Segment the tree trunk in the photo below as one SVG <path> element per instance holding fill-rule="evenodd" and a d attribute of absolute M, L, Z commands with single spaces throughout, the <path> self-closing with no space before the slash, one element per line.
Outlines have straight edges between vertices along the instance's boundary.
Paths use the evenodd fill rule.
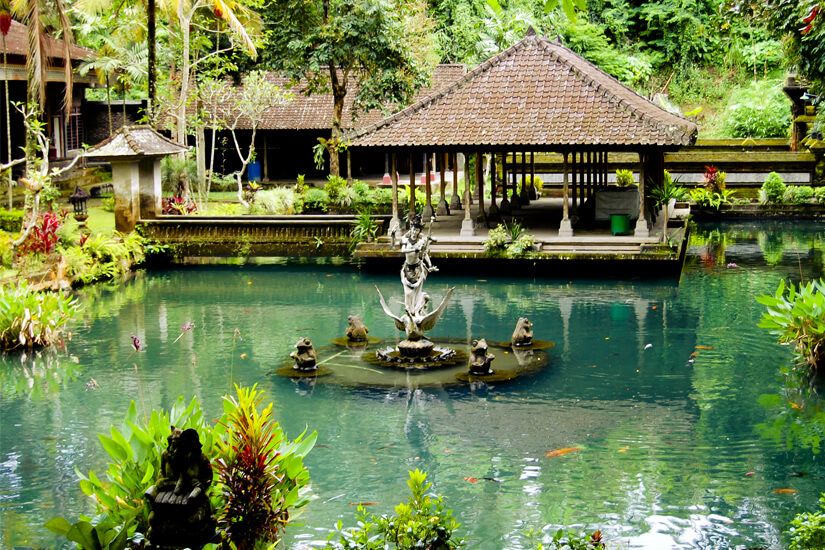
<path fill-rule="evenodd" d="M 156 12 L 155 8 L 156 0 L 147 0 L 146 8 L 147 10 L 147 37 L 148 43 L 147 76 L 148 98 L 148 115 L 149 123 L 154 126 L 154 121 L 156 94 Z"/>
<path fill-rule="evenodd" d="M 346 87 L 346 75 L 340 80 L 337 69 L 334 63 L 330 63 L 330 72 L 331 86 L 333 94 L 333 123 L 331 131 L 331 137 L 328 143 L 327 149 L 330 156 L 330 174 L 334 176 L 340 176 L 340 167 L 339 152 L 340 140 L 342 135 L 341 124 L 343 116 L 344 100 L 347 92 Z"/>
<path fill-rule="evenodd" d="M 197 142 L 196 147 L 196 154 L 198 186 L 198 198 L 201 204 L 199 205 L 202 211 L 205 211 L 206 207 L 205 201 L 206 189 L 206 164 L 204 147 L 205 149 L 205 130 L 203 125 L 197 125 L 196 138 Z"/>
<path fill-rule="evenodd" d="M 5 94 L 7 147 L 7 162 L 11 163 L 11 151 L 12 147 L 10 126 L 11 126 L 9 105 L 10 105 L 7 64 L 7 55 L 5 38 L 6 34 L 3 34 L 2 44 L 3 50 L 4 80 L 5 90 Z M 8 172 L 9 203 L 8 210 L 11 212 L 13 208 L 13 182 L 12 171 L 10 168 Z"/>

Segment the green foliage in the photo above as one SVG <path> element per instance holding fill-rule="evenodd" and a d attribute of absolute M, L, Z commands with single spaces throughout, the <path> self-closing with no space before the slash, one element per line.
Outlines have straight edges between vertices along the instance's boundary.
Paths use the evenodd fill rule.
<path fill-rule="evenodd" d="M 221 433 L 220 427 L 213 430 L 208 424 L 197 400 L 193 399 L 187 406 L 180 396 L 170 411 L 153 411 L 149 417 L 139 417 L 136 404 L 132 401 L 119 430 L 113 426 L 108 434 L 98 434 L 101 444 L 111 460 L 106 473 L 107 482 L 101 481 L 92 470 L 87 477 L 76 470 L 81 490 L 89 496 L 96 515 L 108 515 L 108 520 L 120 525 L 133 521 L 137 532 L 145 533 L 148 528 L 148 518 L 149 510 L 144 501 L 144 493 L 155 480 L 160 469 L 161 456 L 167 445 L 167 438 L 171 432 L 171 424 L 180 429 L 194 428 L 198 432 L 205 453 L 209 456 L 216 444 L 216 436 Z"/>
<path fill-rule="evenodd" d="M 15 255 L 12 246 L 13 240 L 7 233 L 0 231 L 0 267 L 9 268 L 13 265 Z"/>
<path fill-rule="evenodd" d="M 777 68 L 783 60 L 782 44 L 775 40 L 771 39 L 763 40 L 744 46 L 742 59 L 745 65 L 748 69 L 754 69 L 764 71 L 771 69 Z"/>
<path fill-rule="evenodd" d="M 342 201 L 347 200 L 345 189 L 348 187 L 347 181 L 342 177 L 333 175 L 329 175 L 324 187 L 328 197 L 329 205 L 343 205 Z"/>
<path fill-rule="evenodd" d="M 505 224 L 499 224 L 488 232 L 488 239 L 484 241 L 485 252 L 487 256 L 494 257 L 520 258 L 529 257 L 534 253 L 535 237 L 531 234 L 518 222 L 514 220 L 509 225 Z"/>
<path fill-rule="evenodd" d="M 358 212 L 358 214 L 353 222 L 353 227 L 350 232 L 350 243 L 349 247 L 350 251 L 354 250 L 360 242 L 371 242 L 375 239 L 380 228 L 380 222 L 373 218 L 369 210 Z"/>
<path fill-rule="evenodd" d="M 815 0 L 767 0 L 764 4 L 762 12 L 766 19 L 766 28 L 778 39 L 783 40 L 789 65 L 795 64 L 801 76 L 821 87 L 825 82 L 825 14 L 820 3 Z"/>
<path fill-rule="evenodd" d="M 786 189 L 786 186 L 781 176 L 775 172 L 770 172 L 763 183 L 760 193 L 763 202 L 777 204 L 781 203 Z"/>
<path fill-rule="evenodd" d="M 818 204 L 823 205 L 821 204 L 825 204 L 825 187 L 817 187 L 814 191 L 814 198 Z"/>
<path fill-rule="evenodd" d="M 530 529 L 525 531 L 525 535 L 530 544 L 530 548 L 537 550 L 605 550 L 606 546 L 603 541 L 601 531 L 596 531 L 589 535 L 585 533 L 577 534 L 571 531 L 567 531 L 560 529 L 555 532 L 552 539 L 546 544 L 537 540 L 542 535 L 540 533 Z"/>
<path fill-rule="evenodd" d="M 540 196 L 543 189 L 544 184 L 542 178 L 536 175 L 533 179 L 529 174 L 525 178 L 528 185 L 532 184 L 536 189 L 536 193 Z"/>
<path fill-rule="evenodd" d="M 75 299 L 60 293 L 39 292 L 33 291 L 25 280 L 11 285 L 0 286 L 0 350 L 10 350 L 22 347 L 30 348 L 48 346 L 57 341 L 64 326 L 79 309 Z"/>
<path fill-rule="evenodd" d="M 808 204 L 814 197 L 814 192 L 812 187 L 808 186 L 787 186 L 782 197 L 783 202 L 787 204 Z"/>
<path fill-rule="evenodd" d="M 44 525 L 48 529 L 56 534 L 65 536 L 68 540 L 75 543 L 83 550 L 122 550 L 127 547 L 130 522 L 121 525 L 116 522 L 108 521 L 107 515 L 100 515 L 90 521 L 84 520 L 71 524 L 65 519 L 61 517 L 54 518 Z"/>
<path fill-rule="evenodd" d="M 579 21 L 563 27 L 569 47 L 605 71 L 626 83 L 632 85 L 638 85 L 648 80 L 654 70 L 650 61 L 639 55 L 630 55 L 622 53 L 614 47 L 604 33 L 604 29 L 594 24 L 584 21 Z"/>
<path fill-rule="evenodd" d="M 786 137 L 791 123 L 790 102 L 781 89 L 781 85 L 774 82 L 760 81 L 751 84 L 749 87 L 740 89 L 732 95 L 725 110 L 721 115 L 721 128 L 727 137 L 738 138 L 759 138 Z"/>
<path fill-rule="evenodd" d="M 302 206 L 294 190 L 287 187 L 275 187 L 258 192 L 254 203 L 250 205 L 250 213 L 260 213 L 268 215 L 291 215 L 299 212 Z"/>
<path fill-rule="evenodd" d="M 791 527 L 788 532 L 791 540 L 788 550 L 821 550 L 825 549 L 825 493 L 820 496 L 820 505 L 821 511 L 799 513 L 791 522 Z"/>
<path fill-rule="evenodd" d="M 125 235 L 116 232 L 111 238 L 100 233 L 92 236 L 81 234 L 76 246 L 67 246 L 61 250 L 67 261 L 67 275 L 85 284 L 105 279 L 109 279 L 124 275 L 134 266 L 143 262 L 145 258 L 144 247 L 146 243 L 145 239 L 136 232 Z"/>
<path fill-rule="evenodd" d="M 114 197 L 107 197 L 102 199 L 102 206 L 105 211 L 110 212 L 114 212 L 115 208 L 115 201 Z"/>
<path fill-rule="evenodd" d="M 624 187 L 635 184 L 634 174 L 632 170 L 626 169 L 617 169 L 616 172 L 616 182 L 619 187 Z"/>
<path fill-rule="evenodd" d="M 720 192 L 714 192 L 706 188 L 690 189 L 690 196 L 691 200 L 701 207 L 719 210 L 722 205 L 731 203 L 731 197 L 735 194 L 735 190 L 723 190 Z"/>
<path fill-rule="evenodd" d="M 665 169 L 663 180 L 660 186 L 652 187 L 650 191 L 651 196 L 656 200 L 656 204 L 660 206 L 667 206 L 671 200 L 682 201 L 686 200 L 689 196 L 688 192 L 685 188 L 678 185 L 678 181 L 674 181 L 670 172 Z"/>
<path fill-rule="evenodd" d="M 407 484 L 413 494 L 406 503 L 400 503 L 395 508 L 396 515 L 392 517 L 385 515 L 377 517 L 365 510 L 363 506 L 358 506 L 358 528 L 343 529 L 341 521 L 336 524 L 336 532 L 331 534 L 325 548 L 339 550 L 384 550 L 392 548 L 399 550 L 414 550 L 418 549 L 449 550 L 464 546 L 464 540 L 454 537 L 454 532 L 460 525 L 453 519 L 451 510 L 445 510 L 441 496 L 432 495 L 427 493 L 432 484 L 426 482 L 427 474 L 417 470 L 409 472 L 410 478 Z"/>
<path fill-rule="evenodd" d="M 19 232 L 22 228 L 24 212 L 23 210 L 17 210 L 9 211 L 4 209 L 0 209 L 0 231 L 15 232 Z"/>
<path fill-rule="evenodd" d="M 304 439 L 305 433 L 291 442 L 285 438 L 279 424 L 273 419 L 272 403 L 262 408 L 264 393 L 255 386 L 246 389 L 236 386 L 237 398 L 224 396 L 225 420 L 219 424 L 225 428 L 225 436 L 217 440 L 219 451 L 216 463 L 219 478 L 218 491 L 224 503 L 217 515 L 219 529 L 225 538 L 235 547 L 242 550 L 256 548 L 258 544 L 278 542 L 279 532 L 288 521 L 290 508 L 299 508 L 310 502 L 302 492 L 309 482 L 309 475 L 302 461 L 314 446 L 317 436 L 314 432 Z"/>
<path fill-rule="evenodd" d="M 185 185 L 192 189 L 198 180 L 197 173 L 197 164 L 195 159 L 192 155 L 187 155 L 182 158 L 177 155 L 171 155 L 164 157 L 161 161 L 161 181 L 165 189 L 173 191 L 177 195 L 182 195 L 182 191 Z"/>
<path fill-rule="evenodd" d="M 303 199 L 305 209 L 312 210 L 324 209 L 325 211 L 329 202 L 329 198 L 326 189 L 308 188 L 305 193 Z"/>
<path fill-rule="evenodd" d="M 785 280 L 781 281 L 775 296 L 765 295 L 760 296 L 755 299 L 768 308 L 758 326 L 770 330 L 782 343 L 795 345 L 794 352 L 798 359 L 805 362 L 813 368 L 817 368 L 825 351 L 825 281 L 820 279 L 796 286 L 792 283 L 788 284 L 788 291 L 785 295 Z"/>
<path fill-rule="evenodd" d="M 705 167 L 704 178 L 704 188 L 715 193 L 720 193 L 725 189 L 726 183 L 727 173 L 720 171 L 714 166 L 710 165 Z"/>

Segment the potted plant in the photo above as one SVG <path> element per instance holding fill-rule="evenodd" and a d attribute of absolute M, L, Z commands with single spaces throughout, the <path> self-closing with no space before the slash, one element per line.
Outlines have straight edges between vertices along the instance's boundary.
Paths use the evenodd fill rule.
<path fill-rule="evenodd" d="M 686 189 L 678 185 L 678 180 L 674 180 L 671 174 L 665 169 L 663 179 L 660 186 L 654 186 L 651 180 L 651 188 L 650 194 L 656 201 L 656 205 L 664 209 L 665 219 L 669 219 L 671 213 L 675 207 L 677 202 L 684 201 L 688 199 L 688 193 Z"/>
<path fill-rule="evenodd" d="M 635 181 L 634 174 L 631 170 L 623 169 L 617 169 L 616 172 L 616 182 L 618 187 L 624 189 L 635 188 Z"/>

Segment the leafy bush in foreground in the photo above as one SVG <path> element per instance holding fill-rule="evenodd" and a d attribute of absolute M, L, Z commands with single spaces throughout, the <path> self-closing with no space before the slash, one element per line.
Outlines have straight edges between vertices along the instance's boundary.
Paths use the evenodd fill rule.
<path fill-rule="evenodd" d="M 791 528 L 789 532 L 791 539 L 789 550 L 820 550 L 825 549 L 825 493 L 820 496 L 820 507 L 823 510 L 811 513 L 807 512 L 799 514 L 791 521 Z"/>
<path fill-rule="evenodd" d="M 763 183 L 760 193 L 763 202 L 776 204 L 781 203 L 786 189 L 786 185 L 780 175 L 775 172 L 770 172 Z"/>
<path fill-rule="evenodd" d="M 76 300 L 58 293 L 36 292 L 23 280 L 19 284 L 0 287 L 0 349 L 9 350 L 21 347 L 29 348 L 50 345 L 58 339 L 63 327 L 79 309 Z"/>
<path fill-rule="evenodd" d="M 766 295 L 756 297 L 756 301 L 766 306 L 767 310 L 758 326 L 769 330 L 778 337 L 780 342 L 795 344 L 794 352 L 797 357 L 816 369 L 821 362 L 825 353 L 825 280 L 819 279 L 795 287 L 792 283 L 788 284 L 788 291 L 785 295 L 785 280 L 781 281 L 774 296 Z"/>

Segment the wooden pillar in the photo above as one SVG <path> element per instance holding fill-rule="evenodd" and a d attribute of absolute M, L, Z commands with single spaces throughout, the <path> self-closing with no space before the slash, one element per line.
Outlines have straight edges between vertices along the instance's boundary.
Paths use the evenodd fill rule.
<path fill-rule="evenodd" d="M 476 154 L 476 186 L 478 193 L 478 209 L 476 221 L 487 225 L 487 214 L 484 208 L 484 186 L 483 159 L 483 155 L 479 150 Z M 495 174 L 495 167 L 493 162 L 493 169 L 490 173 Z M 493 174 L 492 177 L 494 183 L 495 177 Z M 495 185 L 493 182 L 493 188 Z"/>
<path fill-rule="evenodd" d="M 559 230 L 559 237 L 565 238 L 572 237 L 573 235 L 572 225 L 569 218 L 568 189 L 569 181 L 568 152 L 566 150 L 563 154 L 563 216 Z M 575 151 L 572 156 L 575 160 Z"/>
<path fill-rule="evenodd" d="M 263 132 L 263 182 L 269 182 L 268 161 L 268 155 L 267 138 L 268 132 Z"/>
<path fill-rule="evenodd" d="M 446 184 L 445 173 L 448 153 L 444 153 L 436 156 L 439 160 L 440 190 L 440 196 L 436 211 L 436 216 L 444 216 L 449 215 L 449 208 L 446 199 Z"/>
<path fill-rule="evenodd" d="M 587 190 L 586 195 L 586 199 L 592 196 L 594 182 L 593 181 L 593 155 L 592 151 L 587 151 L 587 159 L 586 163 L 587 175 L 586 173 L 587 181 L 586 186 Z"/>
<path fill-rule="evenodd" d="M 511 208 L 515 210 L 521 208 L 521 203 L 520 198 L 518 192 L 517 183 L 518 185 L 517 153 L 513 151 L 512 155 L 511 174 L 512 180 L 511 203 Z"/>
<path fill-rule="evenodd" d="M 639 191 L 639 214 L 634 233 L 634 237 L 649 238 L 649 230 L 645 216 L 645 208 L 646 204 L 645 195 L 647 172 L 648 168 L 647 164 L 648 160 L 648 154 L 643 152 L 639 152 L 640 166 Z"/>
<path fill-rule="evenodd" d="M 399 228 L 401 227 L 399 214 L 398 193 L 398 184 L 397 161 L 396 153 L 392 153 L 392 173 L 391 177 L 392 191 L 392 214 L 391 227 Z"/>
<path fill-rule="evenodd" d="M 499 221 L 500 217 L 499 209 L 496 203 L 497 185 L 497 169 L 495 160 L 496 156 L 493 152 L 491 159 L 492 166 L 491 167 L 491 203 L 486 213 L 486 220 L 489 222 L 495 222 Z M 502 167 L 504 170 L 504 164 L 503 166 L 504 159 L 502 155 Z M 483 198 L 483 194 L 479 196 Z M 481 205 L 481 198 L 480 203 Z"/>
<path fill-rule="evenodd" d="M 415 177 L 414 160 L 414 156 L 412 151 L 409 156 L 409 171 L 410 185 L 409 183 L 410 191 L 409 198 L 410 202 L 409 207 L 408 219 L 412 219 L 416 212 L 415 188 L 416 184 Z"/>
<path fill-rule="evenodd" d="M 571 188 L 572 207 L 575 212 L 577 205 L 577 170 L 578 168 L 577 155 L 576 151 L 573 151 L 571 157 L 572 155 L 572 160 L 570 168 L 571 176 L 571 182 L 570 182 L 572 189 Z"/>
<path fill-rule="evenodd" d="M 425 177 L 425 204 L 422 215 L 422 219 L 424 222 L 428 222 L 432 220 L 434 213 L 431 201 L 432 201 L 431 190 L 431 167 L 428 153 L 424 153 Z"/>
<path fill-rule="evenodd" d="M 465 191 L 463 197 L 464 216 L 460 232 L 460 236 L 467 236 L 465 237 L 475 236 L 475 225 L 471 218 L 471 211 L 470 202 L 471 198 L 470 185 L 470 153 L 464 153 L 464 171 Z M 460 156 L 456 153 L 454 161 L 454 183 L 457 186 L 458 160 Z M 477 158 L 476 167 L 477 172 L 476 177 L 478 178 L 480 159 Z M 455 189 L 454 197 L 459 193 L 456 186 Z"/>
<path fill-rule="evenodd" d="M 463 199 L 458 190 L 459 153 L 453 153 L 453 192 L 449 206 L 450 210 L 458 210 L 462 209 L 462 203 Z M 465 169 L 465 187 L 469 187 L 469 181 L 467 177 L 467 172 Z M 465 156 L 465 163 L 468 163 Z"/>
<path fill-rule="evenodd" d="M 351 155 L 351 150 L 347 149 L 346 155 L 347 163 L 347 181 L 351 184 L 353 180 L 352 178 Z"/>
<path fill-rule="evenodd" d="M 510 181 L 509 172 L 512 172 L 512 165 L 508 162 L 509 158 L 509 154 L 505 152 L 502 156 L 502 198 L 499 204 L 499 211 L 500 215 L 512 215 L 512 198 L 508 197 L 508 188 L 510 185 Z"/>
<path fill-rule="evenodd" d="M 535 152 L 531 151 L 530 159 L 531 169 L 530 167 L 531 175 L 531 179 L 530 196 L 537 199 L 541 197 L 538 194 L 538 190 L 535 184 L 535 180 L 536 176 L 535 171 L 535 160 L 534 153 Z"/>
<path fill-rule="evenodd" d="M 523 151 L 521 159 L 522 168 L 521 175 L 522 176 L 520 198 L 520 203 L 524 206 L 530 204 L 530 195 L 528 186 L 526 181 L 527 169 L 526 152 Z"/>

